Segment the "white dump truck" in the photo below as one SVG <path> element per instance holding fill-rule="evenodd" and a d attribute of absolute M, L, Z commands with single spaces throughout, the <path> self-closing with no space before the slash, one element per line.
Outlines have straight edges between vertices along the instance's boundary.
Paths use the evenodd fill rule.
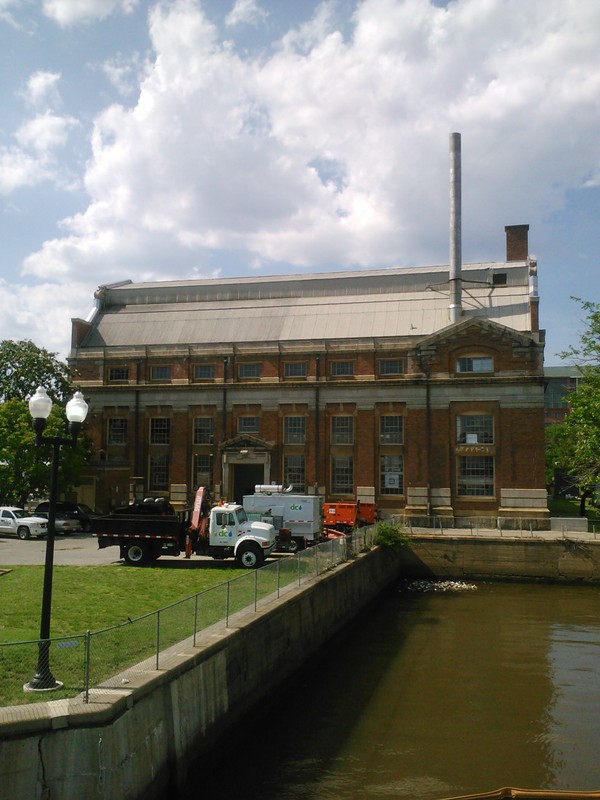
<path fill-rule="evenodd" d="M 141 565 L 149 563 L 164 555 L 207 555 L 217 559 L 235 557 L 239 565 L 246 568 L 260 567 L 276 546 L 276 531 L 271 523 L 260 521 L 250 521 L 243 507 L 234 503 L 225 503 L 210 507 L 202 488 L 197 491 L 192 514 L 176 515 L 171 505 L 164 502 L 136 503 L 91 520 L 92 532 L 98 539 L 99 548 L 118 545 L 123 559 L 129 565 Z"/>
<path fill-rule="evenodd" d="M 268 522 L 274 525 L 278 536 L 278 549 L 286 550 L 293 552 L 320 541 L 322 536 L 322 498 L 317 495 L 293 494 L 293 487 L 286 487 L 282 485 L 255 485 L 255 494 L 243 496 L 243 506 L 249 518 Z"/>

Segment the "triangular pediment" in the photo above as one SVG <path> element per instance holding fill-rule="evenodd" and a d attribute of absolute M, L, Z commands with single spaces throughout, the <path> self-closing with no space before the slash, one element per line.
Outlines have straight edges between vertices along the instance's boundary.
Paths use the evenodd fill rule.
<path fill-rule="evenodd" d="M 488 341 L 505 342 L 509 341 L 515 346 L 528 347 L 536 342 L 531 334 L 518 332 L 513 329 L 501 324 L 482 317 L 471 317 L 462 319 L 422 339 L 419 343 L 419 349 L 434 349 L 443 344 L 459 343 L 468 337 L 475 337 L 484 339 Z"/>
<path fill-rule="evenodd" d="M 259 437 L 248 434 L 239 434 L 219 444 L 220 446 L 220 450 L 227 450 L 253 449 L 264 450 L 272 450 L 274 447 L 274 443 L 266 441 Z"/>

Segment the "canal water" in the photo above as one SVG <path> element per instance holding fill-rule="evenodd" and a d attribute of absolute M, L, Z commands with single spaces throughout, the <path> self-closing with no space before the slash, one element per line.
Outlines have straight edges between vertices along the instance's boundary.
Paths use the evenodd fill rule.
<path fill-rule="evenodd" d="M 211 775 L 203 767 L 184 794 L 185 799 L 296 800 L 431 800 L 503 787 L 600 790 L 600 588 L 498 583 L 454 584 L 414 584 L 397 587 L 357 622 L 351 632 L 297 680 L 291 692 L 280 695 L 257 723 L 245 729 L 223 749 L 223 758 Z"/>

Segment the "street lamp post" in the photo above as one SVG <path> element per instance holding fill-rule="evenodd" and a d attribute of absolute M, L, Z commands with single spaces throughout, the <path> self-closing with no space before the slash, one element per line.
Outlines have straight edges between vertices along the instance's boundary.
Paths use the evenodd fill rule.
<path fill-rule="evenodd" d="M 52 444 L 51 479 L 47 529 L 45 562 L 37 672 L 23 688 L 27 691 L 47 691 L 61 688 L 63 684 L 55 679 L 50 668 L 50 629 L 56 512 L 59 454 L 61 445 L 67 445 L 75 449 L 77 438 L 89 410 L 81 392 L 76 392 L 65 408 L 69 426 L 70 438 L 46 437 L 42 435 L 52 408 L 52 402 L 44 388 L 40 386 L 29 401 L 29 408 L 36 434 L 36 445 Z"/>

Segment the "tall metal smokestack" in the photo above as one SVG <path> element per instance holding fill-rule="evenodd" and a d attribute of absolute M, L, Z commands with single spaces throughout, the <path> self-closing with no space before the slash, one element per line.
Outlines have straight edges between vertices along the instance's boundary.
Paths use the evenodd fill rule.
<path fill-rule="evenodd" d="M 449 271 L 450 299 L 449 309 L 451 322 L 456 322 L 460 319 L 462 311 L 461 290 L 462 249 L 461 236 L 461 137 L 460 133 L 450 133 L 450 267 Z"/>

